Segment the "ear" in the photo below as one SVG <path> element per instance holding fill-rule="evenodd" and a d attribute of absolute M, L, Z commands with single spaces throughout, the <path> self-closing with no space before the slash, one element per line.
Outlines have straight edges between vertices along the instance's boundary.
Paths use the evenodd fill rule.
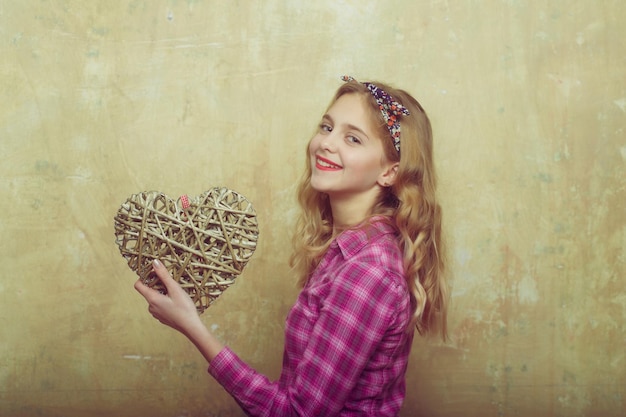
<path fill-rule="evenodd" d="M 398 173 L 399 161 L 394 163 L 390 163 L 387 167 L 379 176 L 377 181 L 379 185 L 383 187 L 387 187 L 391 186 L 395 183 L 396 177 L 397 171 Z"/>

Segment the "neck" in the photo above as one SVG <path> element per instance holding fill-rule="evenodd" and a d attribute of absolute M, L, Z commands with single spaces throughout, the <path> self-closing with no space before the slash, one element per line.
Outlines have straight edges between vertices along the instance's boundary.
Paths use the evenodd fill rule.
<path fill-rule="evenodd" d="M 370 215 L 376 199 L 376 194 L 362 194 L 357 197 L 353 195 L 349 196 L 335 195 L 329 196 L 333 219 L 333 227 L 335 234 L 344 229 L 357 225 L 364 221 Z"/>

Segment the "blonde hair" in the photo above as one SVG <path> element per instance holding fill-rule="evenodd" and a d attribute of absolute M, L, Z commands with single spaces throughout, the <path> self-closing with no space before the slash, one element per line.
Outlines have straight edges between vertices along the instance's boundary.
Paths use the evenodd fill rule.
<path fill-rule="evenodd" d="M 341 85 L 328 107 L 332 106 L 338 98 L 346 94 L 357 94 L 363 96 L 370 105 L 372 117 L 378 130 L 378 136 L 383 139 L 383 149 L 389 161 L 400 162 L 394 184 L 390 187 L 383 188 L 369 215 L 387 215 L 399 233 L 399 244 L 403 252 L 405 274 L 414 309 L 411 325 L 416 327 L 420 334 L 432 334 L 439 333 L 445 342 L 447 335 L 447 318 L 448 286 L 444 271 L 445 262 L 441 223 L 442 219 L 441 208 L 436 199 L 436 179 L 433 158 L 433 145 L 430 121 L 420 104 L 408 93 L 381 83 L 372 82 L 385 91 L 410 111 L 410 115 L 400 118 L 401 132 L 400 155 L 396 150 L 376 101 L 363 84 L 353 80 Z M 333 219 L 327 195 L 314 190 L 310 183 L 312 169 L 307 150 L 306 159 L 306 169 L 298 186 L 297 195 L 301 210 L 293 238 L 293 252 L 289 262 L 299 275 L 299 284 L 303 286 L 324 255 L 333 238 Z"/>

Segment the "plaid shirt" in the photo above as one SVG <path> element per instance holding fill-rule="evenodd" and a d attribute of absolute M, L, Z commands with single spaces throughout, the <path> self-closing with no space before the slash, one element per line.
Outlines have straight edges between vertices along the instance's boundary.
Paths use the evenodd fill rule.
<path fill-rule="evenodd" d="M 406 331 L 411 312 L 410 299 L 403 274 L 402 255 L 397 243 L 394 228 L 382 221 L 377 221 L 362 229 L 345 231 L 333 242 L 287 317 L 283 369 L 278 382 L 272 382 L 249 367 L 226 346 L 211 363 L 209 371 L 235 399 L 249 416 L 397 416 L 405 396 L 405 375 L 414 331 Z"/>

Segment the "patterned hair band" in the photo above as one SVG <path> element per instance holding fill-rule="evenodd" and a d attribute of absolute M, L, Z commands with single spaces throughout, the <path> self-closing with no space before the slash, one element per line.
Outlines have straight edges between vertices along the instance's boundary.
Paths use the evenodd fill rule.
<path fill-rule="evenodd" d="M 383 117 L 386 123 L 386 126 L 394 142 L 394 146 L 398 153 L 400 152 L 400 131 L 401 129 L 398 117 L 404 115 L 410 115 L 409 111 L 403 105 L 396 101 L 386 92 L 374 84 L 365 82 L 363 84 L 369 91 L 376 101 Z M 345 82 L 357 81 L 353 77 L 344 75 L 340 78 Z"/>

